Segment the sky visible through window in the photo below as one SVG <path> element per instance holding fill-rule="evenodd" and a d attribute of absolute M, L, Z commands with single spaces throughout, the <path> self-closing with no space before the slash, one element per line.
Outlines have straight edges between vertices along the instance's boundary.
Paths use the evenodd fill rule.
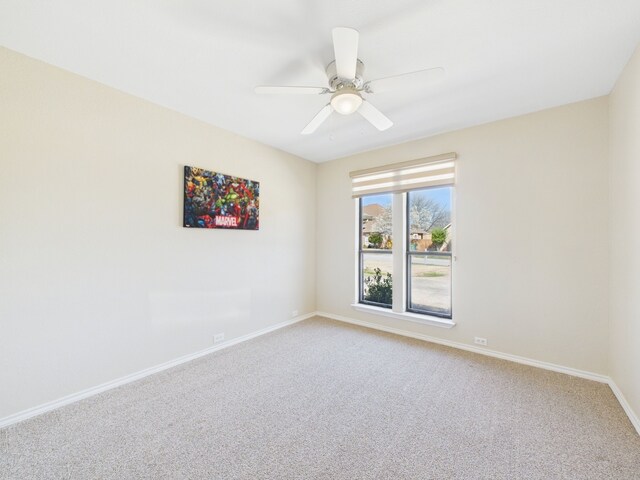
<path fill-rule="evenodd" d="M 415 191 L 411 194 L 417 197 L 419 196 L 434 200 L 447 208 L 447 210 L 450 210 L 450 187 L 446 187 L 442 188 L 433 188 L 419 191 Z M 388 194 L 382 194 L 378 195 L 363 196 L 363 206 L 378 204 L 384 207 L 388 206 L 391 202 L 392 196 Z"/>

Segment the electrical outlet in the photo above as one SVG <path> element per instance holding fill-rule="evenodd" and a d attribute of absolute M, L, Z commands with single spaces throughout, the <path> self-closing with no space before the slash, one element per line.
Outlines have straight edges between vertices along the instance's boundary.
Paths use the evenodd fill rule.
<path fill-rule="evenodd" d="M 474 342 L 479 345 L 487 346 L 487 339 L 485 338 L 479 337 L 475 337 Z"/>
<path fill-rule="evenodd" d="M 213 340 L 214 343 L 218 343 L 224 341 L 225 335 L 224 333 L 219 333 L 214 335 Z"/>
<path fill-rule="evenodd" d="M 293 310 L 291 315 L 293 319 L 294 318 L 297 317 L 299 313 L 298 310 Z"/>

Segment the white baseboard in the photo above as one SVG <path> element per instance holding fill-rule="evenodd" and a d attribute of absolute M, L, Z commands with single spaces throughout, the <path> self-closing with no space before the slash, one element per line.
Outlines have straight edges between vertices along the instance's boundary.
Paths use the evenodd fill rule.
<path fill-rule="evenodd" d="M 451 347 L 480 354 L 553 371 L 608 384 L 614 394 L 636 430 L 640 435 L 640 419 L 634 412 L 619 388 L 611 378 L 607 376 L 519 356 L 459 343 L 405 330 L 389 327 L 347 317 L 318 311 L 303 315 L 219 344 L 208 348 L 117 379 L 14 414 L 4 418 L 0 419 L 0 428 L 8 426 L 89 397 L 193 360 L 206 355 L 288 326 L 315 316 L 319 316 L 382 331 Z"/>
<path fill-rule="evenodd" d="M 92 396 L 117 387 L 130 383 L 148 376 L 179 365 L 209 354 L 249 340 L 315 316 L 317 312 L 312 312 L 262 329 L 201 350 L 125 376 L 81 391 L 61 398 L 17 413 L 0 419 L 0 428 L 11 425 Z"/>
<path fill-rule="evenodd" d="M 613 380 L 614 379 L 610 379 L 609 386 L 624 410 L 632 424 L 640 436 L 640 419 L 632 409 L 621 391 Z"/>
<path fill-rule="evenodd" d="M 609 378 L 608 376 L 580 370 L 519 356 L 457 342 L 442 339 L 418 333 L 355 319 L 348 317 L 318 311 L 316 315 L 344 322 L 400 335 L 476 353 L 484 355 L 544 369 L 562 373 L 603 383 L 609 383 Z"/>
<path fill-rule="evenodd" d="M 317 311 L 316 315 L 356 325 L 438 344 L 497 358 L 582 378 L 608 384 L 639 435 L 640 435 L 640 420 L 626 400 L 621 391 L 610 377 L 603 375 L 532 359 L 515 355 L 509 354 L 452 341 L 442 339 L 418 333 L 377 324 L 339 315 Z"/>

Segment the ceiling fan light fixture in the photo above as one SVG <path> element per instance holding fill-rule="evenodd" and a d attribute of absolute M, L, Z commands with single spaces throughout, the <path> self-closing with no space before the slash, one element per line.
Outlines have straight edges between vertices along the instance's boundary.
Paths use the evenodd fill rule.
<path fill-rule="evenodd" d="M 336 92 L 331 99 L 331 105 L 335 111 L 343 115 L 349 115 L 356 112 L 361 105 L 363 100 L 361 96 L 356 90 L 346 89 Z"/>

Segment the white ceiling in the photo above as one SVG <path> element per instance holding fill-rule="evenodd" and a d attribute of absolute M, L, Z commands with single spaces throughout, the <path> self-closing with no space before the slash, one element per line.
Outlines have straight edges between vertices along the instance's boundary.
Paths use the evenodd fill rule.
<path fill-rule="evenodd" d="M 223 128 L 314 161 L 324 161 L 375 148 L 602 95 L 608 94 L 640 39 L 640 0 L 345 0 L 118 0 L 88 1 L 0 0 L 0 43 L 9 48 Z M 445 80 L 412 92 L 390 92 L 367 97 L 395 123 L 389 130 L 380 133 L 359 115 L 332 115 L 313 135 L 303 136 L 299 133 L 328 100 L 326 96 L 278 96 L 253 94 L 253 87 L 261 84 L 326 86 L 325 66 L 333 59 L 331 28 L 344 25 L 360 31 L 359 57 L 365 62 L 365 81 L 440 65 L 448 71 Z"/>

